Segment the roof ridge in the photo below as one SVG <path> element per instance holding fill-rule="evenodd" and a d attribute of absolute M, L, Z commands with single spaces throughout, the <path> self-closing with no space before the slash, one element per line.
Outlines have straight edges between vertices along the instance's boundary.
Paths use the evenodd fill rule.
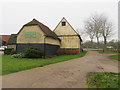
<path fill-rule="evenodd" d="M 43 25 L 50 29 L 49 27 L 42 23 L 35 19 L 34 20 Z"/>
<path fill-rule="evenodd" d="M 25 23 L 25 27 L 27 24 L 30 24 L 30 22 L 35 22 L 33 21 L 38 22 L 35 24 L 39 24 L 39 23 L 43 25 L 48 28 L 50 28 L 36 19 L 34 17 L 33 20 L 29 22 L 26 24 Z"/>

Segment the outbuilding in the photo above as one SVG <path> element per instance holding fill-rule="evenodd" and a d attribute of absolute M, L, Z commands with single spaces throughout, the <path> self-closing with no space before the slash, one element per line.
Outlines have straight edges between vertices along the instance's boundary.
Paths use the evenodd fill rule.
<path fill-rule="evenodd" d="M 11 35 L 8 41 L 8 46 L 7 44 L 8 48 L 14 48 L 12 49 L 16 50 L 16 46 L 17 34 L 11 34 Z"/>
<path fill-rule="evenodd" d="M 2 42 L 3 46 L 7 46 L 8 45 L 8 41 L 10 37 L 10 35 L 0 35 L 0 38 L 3 43 Z"/>
<path fill-rule="evenodd" d="M 73 28 L 65 18 L 63 18 L 59 23 L 54 30 L 54 31 L 61 40 L 61 45 L 58 53 L 67 54 L 79 54 L 82 50 L 82 43 L 81 45 L 82 40 L 80 36 Z"/>
<path fill-rule="evenodd" d="M 61 40 L 59 39 L 57 35 L 53 32 L 45 25 L 35 19 L 33 19 L 33 20 L 23 26 L 19 32 L 18 32 L 16 40 L 16 47 L 17 53 L 23 53 L 25 52 L 25 48 L 30 47 L 35 47 L 39 49 L 44 55 L 45 56 L 50 56 L 55 55 L 57 51 L 60 47 Z"/>

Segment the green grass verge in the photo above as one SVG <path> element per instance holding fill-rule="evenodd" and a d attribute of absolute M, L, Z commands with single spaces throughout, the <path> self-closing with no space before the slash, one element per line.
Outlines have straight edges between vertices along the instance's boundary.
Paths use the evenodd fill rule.
<path fill-rule="evenodd" d="M 120 85 L 118 85 L 119 81 L 118 77 L 119 74 L 120 75 L 120 73 L 118 74 L 118 73 L 104 72 L 96 72 L 94 73 L 89 73 L 87 77 L 87 82 L 89 87 L 92 88 L 120 88 Z"/>
<path fill-rule="evenodd" d="M 120 61 L 120 55 L 110 55 L 109 57 L 112 59 L 114 59 Z"/>
<path fill-rule="evenodd" d="M 34 68 L 39 67 L 41 67 L 47 65 L 56 63 L 69 60 L 77 58 L 82 57 L 88 52 L 86 51 L 83 52 L 79 54 L 73 55 L 65 55 L 57 56 L 52 58 L 42 59 L 33 59 L 19 58 L 12 58 L 11 55 L 3 55 L 2 58 L 2 75 L 7 74 L 8 74 L 20 71 Z"/>
<path fill-rule="evenodd" d="M 104 51 L 103 53 L 103 50 L 98 50 L 99 53 L 106 54 L 119 54 L 117 52 L 109 51 Z"/>

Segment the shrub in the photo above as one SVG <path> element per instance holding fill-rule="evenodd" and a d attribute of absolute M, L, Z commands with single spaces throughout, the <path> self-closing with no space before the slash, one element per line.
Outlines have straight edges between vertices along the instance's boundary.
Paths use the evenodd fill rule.
<path fill-rule="evenodd" d="M 14 49 L 12 48 L 5 48 L 4 53 L 6 55 L 10 55 L 12 50 Z"/>
<path fill-rule="evenodd" d="M 19 54 L 13 54 L 12 57 L 15 58 L 23 58 L 24 56 L 25 55 L 21 53 Z"/>
<path fill-rule="evenodd" d="M 12 54 L 17 54 L 16 50 L 12 49 L 11 54 L 14 55 Z"/>
<path fill-rule="evenodd" d="M 29 47 L 25 49 L 25 57 L 28 58 L 38 58 L 42 57 L 42 53 L 40 52 L 41 51 L 36 48 L 32 47 Z"/>

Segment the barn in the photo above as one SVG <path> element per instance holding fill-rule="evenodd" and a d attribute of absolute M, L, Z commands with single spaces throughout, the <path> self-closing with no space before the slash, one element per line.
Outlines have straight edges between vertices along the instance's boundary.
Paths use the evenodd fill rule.
<path fill-rule="evenodd" d="M 53 32 L 45 25 L 35 19 L 33 19 L 33 20 L 24 25 L 20 30 L 17 35 L 16 42 L 16 49 L 17 53 L 24 53 L 25 49 L 25 48 L 30 47 L 37 47 L 44 55 L 45 56 L 50 56 L 55 55 L 57 51 L 60 47 L 61 40 L 59 39 L 57 35 Z"/>
<path fill-rule="evenodd" d="M 59 23 L 54 30 L 54 31 L 61 40 L 61 45 L 59 50 L 58 53 L 65 54 L 79 54 L 82 50 L 82 45 L 81 44 L 82 40 L 80 36 L 73 28 L 65 18 L 63 17 L 61 21 Z"/>
<path fill-rule="evenodd" d="M 26 48 L 29 47 L 35 47 L 39 49 L 43 54 L 43 56 L 52 56 L 56 54 L 79 54 L 82 50 L 82 46 L 81 44 L 82 40 L 80 36 L 73 28 L 65 18 L 63 18 L 58 24 L 54 30 L 55 31 L 52 31 L 45 25 L 35 19 L 34 19 L 23 26 L 17 34 L 11 34 L 11 35 L 8 41 L 8 48 L 12 48 L 18 52 L 16 53 L 24 53 Z"/>
<path fill-rule="evenodd" d="M 11 35 L 8 41 L 8 46 L 7 44 L 8 48 L 14 48 L 12 49 L 16 50 L 16 46 L 17 34 L 11 34 Z"/>

